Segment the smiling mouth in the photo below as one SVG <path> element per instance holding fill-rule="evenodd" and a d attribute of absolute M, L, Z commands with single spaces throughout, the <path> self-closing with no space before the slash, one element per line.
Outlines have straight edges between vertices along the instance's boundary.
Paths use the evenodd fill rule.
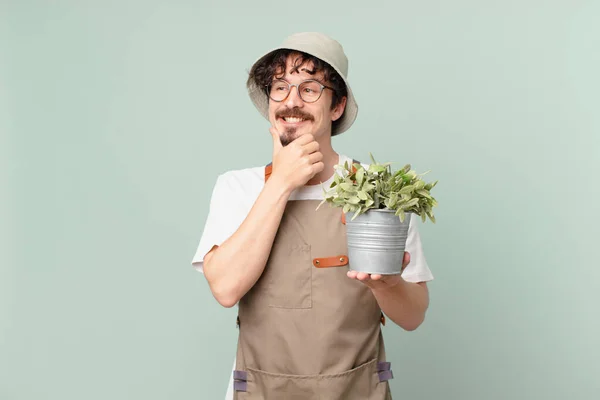
<path fill-rule="evenodd" d="M 282 117 L 281 119 L 287 123 L 293 124 L 297 124 L 302 122 L 307 121 L 307 119 L 296 117 Z"/>

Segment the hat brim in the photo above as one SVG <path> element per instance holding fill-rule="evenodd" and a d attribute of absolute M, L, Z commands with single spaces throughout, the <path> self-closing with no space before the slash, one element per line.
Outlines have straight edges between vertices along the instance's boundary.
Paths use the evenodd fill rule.
<path fill-rule="evenodd" d="M 305 50 L 299 48 L 279 47 L 271 50 L 257 60 L 253 65 L 252 70 L 254 66 L 272 55 L 275 51 L 282 50 L 292 50 L 304 52 L 318 58 L 327 63 L 338 73 L 345 83 L 347 90 L 347 99 L 344 112 L 336 124 L 332 129 L 332 136 L 338 135 L 348 130 L 353 124 L 357 117 L 358 111 L 358 106 L 349 83 L 343 73 L 338 69 L 327 59 L 310 53 Z M 262 116 L 269 120 L 268 112 L 269 100 L 264 88 L 258 86 L 253 79 L 248 86 L 248 93 L 252 102 Z"/>

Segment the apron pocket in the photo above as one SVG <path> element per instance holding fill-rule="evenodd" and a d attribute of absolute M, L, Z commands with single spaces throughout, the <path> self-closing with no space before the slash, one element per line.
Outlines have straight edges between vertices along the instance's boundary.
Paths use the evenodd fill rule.
<path fill-rule="evenodd" d="M 312 272 L 311 249 L 310 245 L 302 244 L 296 244 L 289 246 L 278 246 L 274 250 L 269 264 L 273 263 L 273 265 L 268 265 L 268 288 L 267 293 L 268 303 L 269 307 L 296 309 L 307 309 L 312 307 Z"/>
<path fill-rule="evenodd" d="M 272 400 L 284 399 L 321 400 L 384 400 L 388 398 L 388 382 L 380 382 L 377 373 L 377 360 L 372 360 L 354 369 L 337 374 L 315 375 L 292 375 L 272 373 L 248 368 L 247 383 L 247 392 L 237 392 L 237 398 L 251 400 L 257 399 Z"/>

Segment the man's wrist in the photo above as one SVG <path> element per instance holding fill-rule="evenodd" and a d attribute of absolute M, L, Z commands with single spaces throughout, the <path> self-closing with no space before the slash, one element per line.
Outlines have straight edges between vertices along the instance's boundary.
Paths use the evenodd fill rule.
<path fill-rule="evenodd" d="M 293 191 L 286 182 L 275 175 L 272 175 L 267 181 L 265 185 L 273 194 L 275 198 L 287 200 L 291 195 Z"/>

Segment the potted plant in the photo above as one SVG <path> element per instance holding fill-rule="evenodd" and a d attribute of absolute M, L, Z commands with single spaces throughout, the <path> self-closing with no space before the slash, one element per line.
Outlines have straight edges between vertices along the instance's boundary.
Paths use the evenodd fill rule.
<path fill-rule="evenodd" d="M 420 178 L 427 173 L 417 174 L 408 163 L 401 169 L 392 172 L 391 163 L 377 163 L 370 152 L 372 162 L 366 169 L 362 164 L 355 162 L 350 165 L 346 163 L 335 167 L 334 180 L 328 190 L 324 188 L 324 198 L 319 207 L 327 202 L 334 207 L 341 207 L 346 220 L 349 269 L 365 273 L 388 275 L 401 273 L 402 264 L 411 217 L 419 215 L 424 223 L 428 217 L 435 224 L 433 210 L 438 204 L 430 192 L 438 182 L 426 183 Z M 353 217 L 347 218 L 349 213 L 353 213 Z"/>

